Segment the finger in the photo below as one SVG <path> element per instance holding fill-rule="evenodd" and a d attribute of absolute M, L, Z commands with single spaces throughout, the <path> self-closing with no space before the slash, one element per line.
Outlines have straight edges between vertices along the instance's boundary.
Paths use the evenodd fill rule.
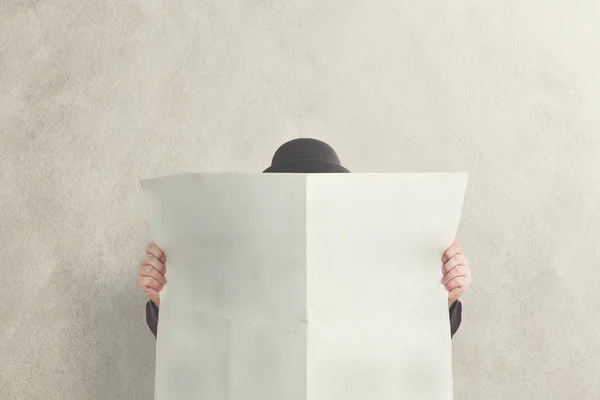
<path fill-rule="evenodd" d="M 141 265 L 145 265 L 149 266 L 153 268 L 158 272 L 163 275 L 166 273 L 166 268 L 165 264 L 153 255 L 151 254 L 147 254 L 142 260 L 140 264 Z"/>
<path fill-rule="evenodd" d="M 444 275 L 448 274 L 451 271 L 456 267 L 460 265 L 464 266 L 468 265 L 468 262 L 465 257 L 461 254 L 456 254 L 444 263 L 442 270 Z"/>
<path fill-rule="evenodd" d="M 466 277 L 458 277 L 453 279 L 445 285 L 446 288 L 449 292 L 455 289 L 459 289 L 459 288 L 465 291 L 468 285 L 468 281 L 467 281 Z"/>
<path fill-rule="evenodd" d="M 446 262 L 455 255 L 460 253 L 461 255 L 462 251 L 459 245 L 455 243 L 454 243 L 443 253 L 442 258 L 442 262 L 444 263 Z"/>
<path fill-rule="evenodd" d="M 442 280 L 442 284 L 446 285 L 452 280 L 458 277 L 463 277 L 467 275 L 467 268 L 463 265 L 458 265 L 452 269 L 446 274 L 444 276 Z"/>
<path fill-rule="evenodd" d="M 163 285 L 167 283 L 165 276 L 159 272 L 153 267 L 149 265 L 141 265 L 139 271 L 139 275 L 141 276 L 153 278 Z"/>
<path fill-rule="evenodd" d="M 465 275 L 461 275 L 454 278 L 445 283 L 444 285 L 448 291 L 450 291 L 458 287 L 463 288 L 461 289 L 466 290 L 469 286 L 471 282 L 471 278 L 469 274 L 467 272 Z"/>
<path fill-rule="evenodd" d="M 154 256 L 163 263 L 166 263 L 166 255 L 161 248 L 160 248 L 154 243 L 149 243 L 146 250 L 147 254 L 151 254 Z"/>
<path fill-rule="evenodd" d="M 153 278 L 148 277 L 140 276 L 137 280 L 139 286 L 144 290 L 148 288 L 154 289 L 158 292 L 161 290 L 163 285 L 160 282 Z"/>

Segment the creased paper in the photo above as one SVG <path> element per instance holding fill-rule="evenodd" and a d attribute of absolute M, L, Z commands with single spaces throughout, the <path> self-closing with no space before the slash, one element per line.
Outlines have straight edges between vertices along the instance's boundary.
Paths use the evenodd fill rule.
<path fill-rule="evenodd" d="M 452 395 L 451 343 L 446 290 L 441 283 L 441 254 L 453 241 L 458 227 L 468 174 L 184 174 L 141 181 L 153 239 L 167 254 L 167 283 L 161 292 L 156 361 L 155 400 L 389 400 L 404 399 L 449 400 Z"/>

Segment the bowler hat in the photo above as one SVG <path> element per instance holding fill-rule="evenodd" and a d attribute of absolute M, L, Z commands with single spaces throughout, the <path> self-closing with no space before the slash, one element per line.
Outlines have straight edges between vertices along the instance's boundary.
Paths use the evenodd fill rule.
<path fill-rule="evenodd" d="M 341 165 L 340 160 L 337 154 L 331 146 L 324 142 L 316 139 L 308 138 L 300 138 L 286 142 L 277 149 L 273 157 L 270 167 L 263 171 L 266 173 L 349 173 L 350 171 Z"/>

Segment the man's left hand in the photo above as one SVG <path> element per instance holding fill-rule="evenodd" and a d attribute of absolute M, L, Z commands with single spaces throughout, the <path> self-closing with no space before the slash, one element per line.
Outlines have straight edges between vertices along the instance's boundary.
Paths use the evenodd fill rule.
<path fill-rule="evenodd" d="M 443 277 L 442 282 L 448 292 L 448 304 L 449 308 L 456 300 L 458 300 L 470 284 L 472 279 L 468 261 L 462 254 L 460 246 L 454 243 L 444 252 L 442 257 L 443 267 Z"/>

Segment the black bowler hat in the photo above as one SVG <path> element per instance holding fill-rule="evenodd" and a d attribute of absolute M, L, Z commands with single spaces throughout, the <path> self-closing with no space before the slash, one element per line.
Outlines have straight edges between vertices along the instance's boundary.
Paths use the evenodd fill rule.
<path fill-rule="evenodd" d="M 300 138 L 286 142 L 277 149 L 272 160 L 271 166 L 262 172 L 269 173 L 349 173 L 350 171 L 341 165 L 339 157 L 332 147 L 326 143 L 312 138 Z"/>

